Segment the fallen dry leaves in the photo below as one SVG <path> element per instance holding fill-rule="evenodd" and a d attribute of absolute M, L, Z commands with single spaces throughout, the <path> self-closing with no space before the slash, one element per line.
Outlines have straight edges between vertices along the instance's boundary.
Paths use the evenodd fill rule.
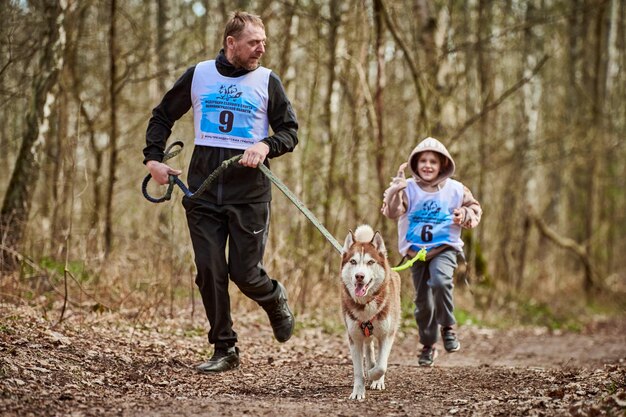
<path fill-rule="evenodd" d="M 192 321 L 186 316 L 140 322 L 125 313 L 75 314 L 57 326 L 31 307 L 1 304 L 0 311 L 0 413 L 4 416 L 141 416 L 145 415 L 228 416 L 254 415 L 309 416 L 388 416 L 423 415 L 482 416 L 626 415 L 626 325 L 621 319 L 579 334 L 556 334 L 540 329 L 513 329 L 506 331 L 465 327 L 459 330 L 464 350 L 452 355 L 442 354 L 434 368 L 426 369 L 416 366 L 417 338 L 414 328 L 403 329 L 392 352 L 386 392 L 368 392 L 364 402 L 354 402 L 347 399 L 351 391 L 352 365 L 341 329 L 325 331 L 309 318 L 298 317 L 300 325 L 294 337 L 287 344 L 279 344 L 272 339 L 271 330 L 258 311 L 239 313 L 236 324 L 240 339 L 242 366 L 234 371 L 212 377 L 195 373 L 194 366 L 211 354 L 201 320 Z"/>

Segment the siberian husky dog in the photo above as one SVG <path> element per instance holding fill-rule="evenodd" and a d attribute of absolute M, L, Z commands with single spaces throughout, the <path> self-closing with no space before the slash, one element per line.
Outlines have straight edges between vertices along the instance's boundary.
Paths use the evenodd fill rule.
<path fill-rule="evenodd" d="M 353 363 L 354 377 L 353 391 L 349 398 L 360 400 L 365 399 L 365 377 L 371 382 L 370 389 L 385 390 L 385 376 L 389 356 L 400 321 L 400 278 L 397 272 L 391 271 L 387 258 L 385 245 L 382 236 L 367 225 L 360 225 L 353 234 L 351 230 L 345 240 L 342 252 L 341 274 L 343 287 L 342 298 L 342 312 L 347 331 L 349 345 Z M 378 344 L 378 354 L 375 358 L 374 343 L 375 339 Z"/>

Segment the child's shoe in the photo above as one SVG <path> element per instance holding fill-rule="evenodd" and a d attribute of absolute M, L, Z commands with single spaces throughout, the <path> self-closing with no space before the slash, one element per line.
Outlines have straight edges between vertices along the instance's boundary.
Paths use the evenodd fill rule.
<path fill-rule="evenodd" d="M 442 338 L 444 345 L 445 350 L 448 352 L 457 352 L 460 348 L 460 343 L 457 338 L 456 334 L 451 326 L 443 327 L 441 331 Z"/>
<path fill-rule="evenodd" d="M 434 361 L 438 354 L 437 349 L 433 346 L 424 346 L 420 354 L 418 362 L 419 366 L 429 367 L 433 367 Z"/>

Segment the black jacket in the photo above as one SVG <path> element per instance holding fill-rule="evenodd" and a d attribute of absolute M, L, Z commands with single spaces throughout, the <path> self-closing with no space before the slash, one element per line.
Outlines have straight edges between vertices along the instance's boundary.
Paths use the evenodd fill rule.
<path fill-rule="evenodd" d="M 163 152 L 175 121 L 179 119 L 192 107 L 191 96 L 191 87 L 195 65 L 184 73 L 164 96 L 160 104 L 154 108 L 146 131 L 146 146 L 143 151 L 144 155 L 144 164 L 150 160 L 162 161 L 164 154 Z M 271 185 L 269 180 L 260 170 L 232 164 L 205 192 L 200 198 L 216 204 L 232 204 L 271 201 Z M 298 142 L 297 134 L 298 124 L 295 114 L 278 76 L 272 72 L 270 76 L 268 88 L 269 97 L 268 116 L 273 135 L 261 140 L 271 148 L 264 164 L 269 167 L 269 158 L 274 158 L 293 150 Z M 243 150 L 203 146 L 195 146 L 189 168 L 187 181 L 192 192 L 199 188 L 203 181 L 225 160 L 235 155 L 242 154 Z M 222 50 L 216 58 L 216 68 L 221 75 L 229 77 L 240 77 L 249 71 L 242 68 L 236 68 L 229 63 Z"/>

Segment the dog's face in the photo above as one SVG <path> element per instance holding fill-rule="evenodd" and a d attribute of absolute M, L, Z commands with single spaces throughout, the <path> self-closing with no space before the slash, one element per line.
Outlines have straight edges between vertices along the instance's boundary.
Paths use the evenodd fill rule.
<path fill-rule="evenodd" d="M 372 241 L 364 242 L 356 240 L 354 234 L 350 231 L 344 242 L 341 273 L 343 282 L 353 299 L 358 300 L 366 299 L 368 295 L 375 294 L 378 289 L 384 281 L 386 273 L 385 265 L 386 259 L 386 251 L 382 237 L 377 231 L 371 240 Z"/>

